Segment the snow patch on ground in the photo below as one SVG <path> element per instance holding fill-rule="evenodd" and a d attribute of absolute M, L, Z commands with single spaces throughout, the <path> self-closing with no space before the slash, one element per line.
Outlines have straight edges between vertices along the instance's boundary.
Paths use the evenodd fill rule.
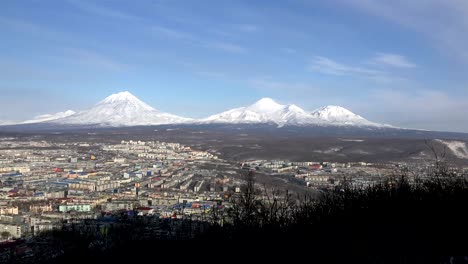
<path fill-rule="evenodd" d="M 313 151 L 317 153 L 330 154 L 334 154 L 341 151 L 344 148 L 340 147 L 335 147 L 325 150 L 315 150 Z"/>
<path fill-rule="evenodd" d="M 370 155 L 374 153 L 360 149 L 355 149 L 357 150 L 353 150 L 352 153 L 364 155 Z"/>
<path fill-rule="evenodd" d="M 363 142 L 366 140 L 360 139 L 341 139 L 341 141 L 350 142 Z"/>
<path fill-rule="evenodd" d="M 455 156 L 461 159 L 468 159 L 468 148 L 466 142 L 458 141 L 446 141 L 438 139 L 437 141 L 445 145 L 449 149 L 450 149 Z"/>

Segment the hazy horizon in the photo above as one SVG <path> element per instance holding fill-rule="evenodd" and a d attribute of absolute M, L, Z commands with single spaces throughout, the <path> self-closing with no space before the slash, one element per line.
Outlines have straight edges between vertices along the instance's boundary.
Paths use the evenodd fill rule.
<path fill-rule="evenodd" d="M 464 22 L 468 12 L 468 4 L 457 1 L 394 1 L 390 2 L 358 0 L 346 1 L 290 1 L 282 3 L 237 1 L 208 1 L 198 2 L 166 1 L 140 1 L 135 5 L 120 1 L 5 1 L 0 4 L 0 30 L 2 37 L 0 44 L 0 120 L 27 120 L 39 115 L 71 110 L 78 111 L 87 109 L 111 94 L 127 90 L 156 109 L 181 116 L 200 118 L 238 107 L 250 105 L 261 98 L 270 97 L 282 104 L 296 104 L 308 111 L 327 105 L 340 105 L 372 121 L 402 127 L 444 131 L 468 132 L 468 75 L 468 25 Z"/>

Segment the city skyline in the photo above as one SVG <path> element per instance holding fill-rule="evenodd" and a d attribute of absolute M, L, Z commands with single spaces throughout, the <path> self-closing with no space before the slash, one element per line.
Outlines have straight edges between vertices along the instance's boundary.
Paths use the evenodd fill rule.
<path fill-rule="evenodd" d="M 194 3 L 167 1 L 142 1 L 137 5 L 116 1 L 69 1 L 28 2 L 4 1 L 0 10 L 0 31 L 4 40 L 0 45 L 0 101 L 1 107 L 0 120 L 25 120 L 41 114 L 50 114 L 71 109 L 76 111 L 85 110 L 112 93 L 127 90 L 159 110 L 182 116 L 201 118 L 233 108 L 248 105 L 263 97 L 270 97 L 284 104 L 294 103 L 310 111 L 324 105 L 340 105 L 373 121 L 398 126 L 434 130 L 468 132 L 468 124 L 464 114 L 468 109 L 468 78 L 466 74 L 468 59 L 468 26 L 463 21 L 468 12 L 468 5 L 457 1 L 415 1 L 410 4 L 395 0 L 391 4 L 362 0 L 324 2 L 291 1 L 287 3 L 208 1 Z"/>

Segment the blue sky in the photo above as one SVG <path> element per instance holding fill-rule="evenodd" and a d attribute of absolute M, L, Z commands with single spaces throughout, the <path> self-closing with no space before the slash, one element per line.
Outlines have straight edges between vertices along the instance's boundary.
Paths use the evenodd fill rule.
<path fill-rule="evenodd" d="M 330 104 L 343 106 L 373 121 L 414 128 L 468 132 L 468 2 L 463 0 L 372 1 L 368 0 L 293 1 L 156 1 L 152 0 L 126 1 L 61 0 L 57 1 L 23 0 L 5 0 L 0 2 L 0 120 L 28 119 L 36 115 L 67 110 L 83 110 L 112 93 L 127 90 L 159 110 L 189 117 L 203 117 L 232 108 L 250 104 L 262 97 L 271 97 L 282 103 L 295 103 L 308 111 Z"/>

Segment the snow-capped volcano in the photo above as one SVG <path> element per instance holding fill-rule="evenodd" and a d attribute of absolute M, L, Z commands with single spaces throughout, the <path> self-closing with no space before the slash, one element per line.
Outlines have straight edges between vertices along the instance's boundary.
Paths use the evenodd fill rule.
<path fill-rule="evenodd" d="M 279 115 L 279 125 L 289 124 L 290 125 L 301 125 L 316 124 L 318 125 L 322 123 L 320 120 L 312 116 L 312 115 L 301 108 L 293 104 L 289 105 L 287 105 L 278 113 Z"/>
<path fill-rule="evenodd" d="M 339 106 L 330 105 L 326 106 L 317 109 L 311 113 L 314 117 L 324 122 L 329 124 L 342 125 L 348 125 L 369 126 L 384 126 L 367 120 L 359 115 L 355 114 L 352 112 L 344 108 Z"/>
<path fill-rule="evenodd" d="M 283 105 L 276 102 L 270 98 L 264 98 L 249 106 L 237 108 L 211 116 L 199 121 L 203 123 L 231 123 L 235 124 L 250 123 L 274 123 L 279 126 L 290 125 L 313 125 L 326 126 L 330 125 L 335 126 L 369 126 L 380 127 L 384 125 L 371 122 L 356 114 L 342 107 L 336 106 L 326 106 L 318 109 L 312 112 L 308 112 L 293 104 L 287 105 Z"/>
<path fill-rule="evenodd" d="M 262 98 L 250 106 L 248 106 L 245 110 L 260 113 L 265 113 L 265 114 L 269 113 L 273 113 L 285 107 L 283 106 L 285 105 L 278 104 L 277 102 L 270 98 Z"/>
<path fill-rule="evenodd" d="M 93 107 L 88 110 L 79 112 L 67 117 L 53 121 L 55 123 L 64 124 L 83 125 L 96 124 L 102 126 L 132 126 L 149 125 L 172 124 L 180 123 L 192 120 L 190 119 L 158 111 L 140 100 L 129 92 L 126 91 L 111 95 L 98 103 Z"/>
<path fill-rule="evenodd" d="M 281 126 L 287 124 L 304 124 L 313 122 L 313 117 L 302 109 L 294 105 L 283 105 L 276 102 L 270 98 L 263 98 L 249 106 L 237 108 L 211 116 L 200 121 L 204 123 L 232 123 L 236 124 L 249 123 L 275 123 Z"/>
<path fill-rule="evenodd" d="M 41 115 L 34 117 L 34 119 L 21 122 L 21 124 L 29 124 L 45 122 L 52 121 L 70 116 L 77 113 L 71 110 L 67 110 L 67 111 L 55 113 L 56 114 L 47 114 Z"/>

